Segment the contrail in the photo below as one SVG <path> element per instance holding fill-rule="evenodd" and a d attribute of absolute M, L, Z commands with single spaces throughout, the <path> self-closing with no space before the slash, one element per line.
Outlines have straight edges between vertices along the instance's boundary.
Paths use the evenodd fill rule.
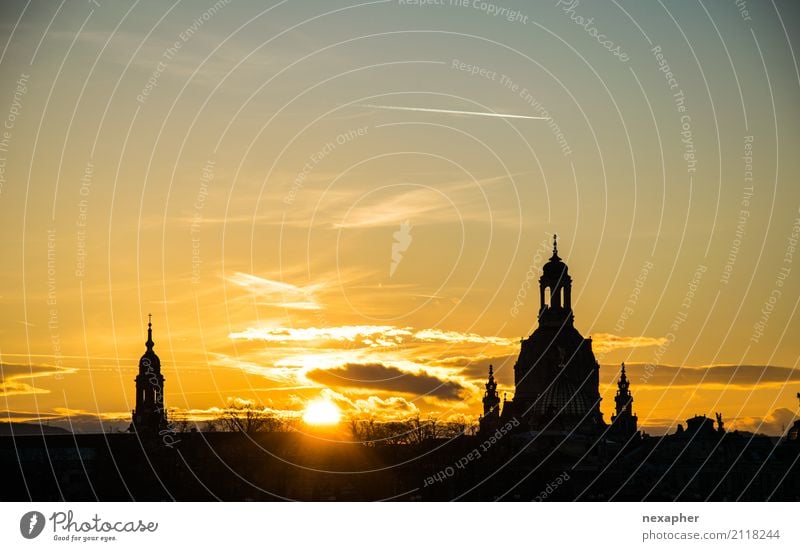
<path fill-rule="evenodd" d="M 545 120 L 549 120 L 549 117 L 543 117 L 523 115 L 485 112 L 480 112 L 456 110 L 440 109 L 416 107 L 410 107 L 386 105 L 364 104 L 363 107 L 379 109 L 437 113 L 476 116 L 482 116 L 509 119 L 522 119 Z"/>

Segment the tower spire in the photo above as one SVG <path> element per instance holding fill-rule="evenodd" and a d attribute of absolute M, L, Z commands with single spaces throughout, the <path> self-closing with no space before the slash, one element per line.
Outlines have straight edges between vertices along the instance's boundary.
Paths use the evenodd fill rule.
<path fill-rule="evenodd" d="M 500 416 L 500 402 L 497 390 L 497 384 L 493 375 L 493 366 L 490 364 L 488 380 L 485 386 L 486 390 L 483 399 L 483 403 L 484 413 L 480 420 L 479 424 L 481 432 L 485 432 L 495 430 L 499 422 Z"/>
<path fill-rule="evenodd" d="M 557 234 L 553 234 L 553 255 L 550 260 L 558 260 L 559 258 L 557 248 Z"/>
<path fill-rule="evenodd" d="M 148 350 L 152 350 L 154 343 L 152 339 L 152 314 L 148 313 L 148 338 L 145 344 Z"/>
<path fill-rule="evenodd" d="M 615 426 L 615 430 L 619 432 L 624 437 L 630 438 L 637 430 L 637 424 L 638 418 L 633 413 L 633 397 L 630 391 L 630 382 L 626 375 L 626 371 L 624 361 L 621 366 L 620 376 L 618 382 L 618 390 L 615 397 L 616 410 L 616 414 L 612 416 L 612 422 Z"/>
<path fill-rule="evenodd" d="M 160 359 L 153 349 L 154 345 L 152 334 L 152 315 L 148 314 L 146 350 L 139 360 L 139 372 L 135 379 L 136 387 L 136 401 L 135 408 L 132 412 L 132 423 L 129 430 L 134 431 L 141 435 L 146 435 L 150 437 L 159 433 L 167 424 L 167 414 L 164 405 L 164 378 L 161 372 L 161 364 Z"/>

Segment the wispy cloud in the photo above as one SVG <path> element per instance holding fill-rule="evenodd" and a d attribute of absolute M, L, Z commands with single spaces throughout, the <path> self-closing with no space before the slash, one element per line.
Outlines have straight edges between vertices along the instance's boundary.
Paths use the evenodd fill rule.
<path fill-rule="evenodd" d="M 409 220 L 414 220 L 414 224 L 430 223 L 452 219 L 455 215 L 452 205 L 444 199 L 440 193 L 432 189 L 417 187 L 387 196 L 376 195 L 374 200 L 362 202 L 358 207 L 348 209 L 346 217 L 333 223 L 334 228 L 369 228 L 395 226 Z M 466 211 L 468 206 L 459 204 Z"/>
<path fill-rule="evenodd" d="M 514 178 L 521 173 L 466 180 L 461 179 L 439 182 L 435 186 L 385 187 L 382 192 L 372 194 L 352 207 L 352 196 L 345 196 L 328 204 L 328 210 L 334 228 L 376 228 L 395 227 L 409 220 L 415 226 L 466 221 L 485 224 L 490 221 L 495 224 L 506 224 L 515 225 L 517 213 L 512 210 L 504 210 L 495 200 L 501 195 L 492 193 L 495 187 L 513 183 Z M 347 212 L 343 218 L 341 212 Z"/>
<path fill-rule="evenodd" d="M 351 326 L 292 328 L 281 327 L 271 328 L 249 328 L 241 332 L 230 333 L 229 338 L 233 339 L 258 340 L 275 343 L 309 343 L 342 342 L 359 343 L 366 346 L 391 346 L 403 343 L 403 338 L 413 335 L 409 329 L 390 326 L 355 325 Z"/>
<path fill-rule="evenodd" d="M 297 342 L 316 343 L 330 341 L 341 342 L 345 341 L 369 347 L 388 347 L 417 342 L 459 344 L 494 344 L 502 346 L 518 346 L 518 340 L 503 337 L 485 336 L 474 333 L 431 329 L 416 330 L 410 327 L 399 327 L 388 325 L 350 325 L 350 326 L 294 328 L 277 327 L 249 328 L 244 331 L 229 334 L 230 339 L 260 340 L 268 342 L 285 343 Z"/>
<path fill-rule="evenodd" d="M 618 350 L 650 347 L 655 346 L 660 346 L 668 341 L 665 337 L 627 336 L 623 336 L 605 333 L 597 333 L 592 335 L 593 349 L 595 353 L 606 353 Z"/>
<path fill-rule="evenodd" d="M 49 390 L 34 386 L 31 380 L 35 378 L 43 378 L 59 376 L 76 372 L 77 370 L 73 368 L 69 368 L 43 365 L 32 365 L 6 364 L 0 364 L 0 396 L 6 396 L 37 394 L 49 394 Z"/>
<path fill-rule="evenodd" d="M 321 284 L 310 285 L 302 287 L 284 282 L 272 280 L 246 273 L 238 272 L 228 277 L 228 281 L 247 290 L 253 295 L 257 297 L 261 304 L 283 308 L 302 310 L 318 310 L 322 308 L 314 296 L 314 292 L 320 288 Z"/>
<path fill-rule="evenodd" d="M 519 347 L 519 341 L 515 338 L 509 338 L 490 336 L 485 336 L 474 333 L 467 333 L 455 331 L 447 331 L 436 329 L 426 329 L 415 332 L 414 337 L 420 341 L 449 343 L 456 344 L 493 344 L 503 346 Z"/>

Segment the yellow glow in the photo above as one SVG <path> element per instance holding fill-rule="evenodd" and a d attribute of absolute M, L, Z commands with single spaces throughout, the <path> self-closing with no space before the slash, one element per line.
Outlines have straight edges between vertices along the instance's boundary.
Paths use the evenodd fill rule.
<path fill-rule="evenodd" d="M 341 411 L 335 404 L 327 400 L 315 400 L 308 404 L 303 415 L 303 419 L 306 424 L 313 425 L 333 425 L 338 424 L 341 418 Z"/>

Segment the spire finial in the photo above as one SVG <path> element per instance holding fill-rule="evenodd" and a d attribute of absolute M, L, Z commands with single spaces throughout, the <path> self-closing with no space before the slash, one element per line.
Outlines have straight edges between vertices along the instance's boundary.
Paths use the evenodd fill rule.
<path fill-rule="evenodd" d="M 553 234 L 553 254 L 551 258 L 551 260 L 560 260 L 559 255 L 558 257 L 557 242 L 557 234 Z"/>
<path fill-rule="evenodd" d="M 152 339 L 152 314 L 148 313 L 148 338 L 145 344 L 148 350 L 152 350 L 154 343 Z"/>
<path fill-rule="evenodd" d="M 493 366 L 494 365 L 490 364 L 489 369 L 489 376 L 492 377 L 493 375 Z"/>

